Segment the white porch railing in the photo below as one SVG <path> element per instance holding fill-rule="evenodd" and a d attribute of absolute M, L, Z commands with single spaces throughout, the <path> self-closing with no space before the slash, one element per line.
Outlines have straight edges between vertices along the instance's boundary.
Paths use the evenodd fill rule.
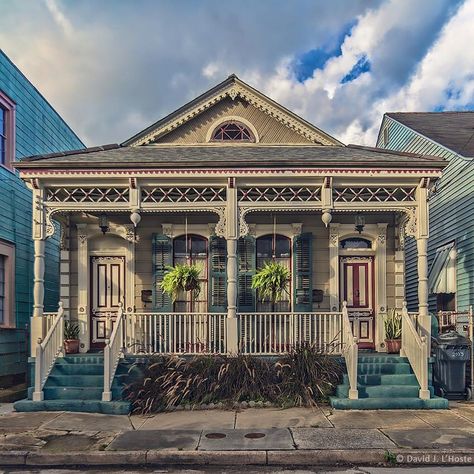
<path fill-rule="evenodd" d="M 281 312 L 277 313 L 238 313 L 240 336 L 240 349 L 242 353 L 262 355 L 268 355 L 288 352 L 293 347 L 304 342 L 313 344 L 326 353 L 340 354 L 342 347 L 342 313 L 336 312 L 310 312 L 306 313 Z"/>
<path fill-rule="evenodd" d="M 349 382 L 349 388 L 348 399 L 358 399 L 358 390 L 357 386 L 358 370 L 358 339 L 353 334 L 351 323 L 348 315 L 347 304 L 344 300 L 342 311 L 343 341 L 343 355 L 345 360 Z"/>
<path fill-rule="evenodd" d="M 45 312 L 42 317 L 44 318 L 44 323 L 45 327 L 44 330 L 46 335 L 53 324 L 57 314 L 56 312 Z"/>
<path fill-rule="evenodd" d="M 125 322 L 122 303 L 119 303 L 119 308 L 110 339 L 106 344 L 104 348 L 104 387 L 102 395 L 102 401 L 112 401 L 112 393 L 111 389 L 116 370 L 120 359 L 124 353 L 124 336 Z"/>
<path fill-rule="evenodd" d="M 420 386 L 419 397 L 422 399 L 430 399 L 430 393 L 428 389 L 428 345 L 426 340 L 426 336 L 420 336 L 416 327 L 413 317 L 413 313 L 409 314 L 406 307 L 406 303 L 404 303 L 402 311 L 402 345 L 400 355 L 407 357 L 414 372 Z"/>
<path fill-rule="evenodd" d="M 59 306 L 58 311 L 53 320 L 48 330 L 44 339 L 39 338 L 36 350 L 35 373 L 35 382 L 33 396 L 33 401 L 41 401 L 44 399 L 43 388 L 50 372 L 57 358 L 63 352 L 64 332 L 64 312 L 62 302 L 59 302 Z"/>
<path fill-rule="evenodd" d="M 126 337 L 125 344 L 128 352 L 137 354 L 141 353 L 146 354 L 156 353 L 160 354 L 184 354 L 217 353 L 223 354 L 227 352 L 227 342 L 226 329 L 227 313 L 126 313 Z"/>

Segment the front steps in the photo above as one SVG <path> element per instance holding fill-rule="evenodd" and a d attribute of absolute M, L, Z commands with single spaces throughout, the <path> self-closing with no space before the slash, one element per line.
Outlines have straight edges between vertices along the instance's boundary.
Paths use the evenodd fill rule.
<path fill-rule="evenodd" d="M 33 388 L 29 388 L 29 399 L 16 402 L 13 407 L 18 411 L 26 412 L 35 411 L 67 411 L 112 414 L 127 414 L 131 411 L 129 402 L 121 400 L 121 393 L 127 369 L 120 363 L 112 386 L 113 402 L 102 402 L 104 362 L 102 354 L 78 354 L 58 358 L 49 376 L 43 389 L 44 401 L 31 401 Z"/>
<path fill-rule="evenodd" d="M 360 355 L 358 361 L 358 391 L 359 397 L 356 401 L 348 399 L 349 387 L 348 375 L 344 374 L 343 383 L 337 387 L 335 396 L 329 398 L 332 408 L 347 410 L 351 409 L 364 410 L 387 409 L 448 409 L 448 400 L 434 396 L 433 388 L 429 387 L 431 398 L 427 400 L 418 399 L 419 391 L 419 386 L 408 360 L 397 355 L 374 355 Z"/>

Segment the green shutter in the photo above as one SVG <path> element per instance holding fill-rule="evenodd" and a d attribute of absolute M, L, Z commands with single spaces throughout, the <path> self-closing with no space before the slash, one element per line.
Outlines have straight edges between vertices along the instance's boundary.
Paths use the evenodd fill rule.
<path fill-rule="evenodd" d="M 226 240 L 219 237 L 211 237 L 209 244 L 210 251 L 209 252 L 209 311 L 214 313 L 227 311 L 227 280 L 226 276 L 227 248 Z"/>
<path fill-rule="evenodd" d="M 153 290 L 153 309 L 160 312 L 172 312 L 173 306 L 171 299 L 166 293 L 164 293 L 160 286 L 168 266 L 172 266 L 172 242 L 170 238 L 164 235 L 154 234 L 153 237 Z"/>
<path fill-rule="evenodd" d="M 238 284 L 237 307 L 239 312 L 251 312 L 255 311 L 256 298 L 255 297 L 255 291 L 251 288 L 252 278 L 256 271 L 256 242 L 254 237 L 246 236 L 238 240 L 237 250 L 238 256 Z"/>
<path fill-rule="evenodd" d="M 294 267 L 294 312 L 308 312 L 312 311 L 312 233 L 305 233 L 295 237 L 293 245 Z"/>

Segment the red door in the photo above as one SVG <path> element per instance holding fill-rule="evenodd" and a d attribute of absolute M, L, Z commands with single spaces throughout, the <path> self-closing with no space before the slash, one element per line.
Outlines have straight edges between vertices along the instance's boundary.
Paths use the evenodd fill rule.
<path fill-rule="evenodd" d="M 347 306 L 350 320 L 351 320 L 354 334 L 359 340 L 359 346 L 363 348 L 374 348 L 374 329 L 373 296 L 374 292 L 373 269 L 373 258 L 369 257 L 342 258 L 342 271 L 341 290 L 342 300 L 347 302 Z"/>

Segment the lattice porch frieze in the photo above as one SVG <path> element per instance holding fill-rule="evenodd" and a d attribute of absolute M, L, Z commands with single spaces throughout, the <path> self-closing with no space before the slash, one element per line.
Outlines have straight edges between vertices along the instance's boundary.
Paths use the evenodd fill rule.
<path fill-rule="evenodd" d="M 110 203 L 129 202 L 129 187 L 55 187 L 55 188 L 46 188 L 46 202 L 75 203 Z"/>
<path fill-rule="evenodd" d="M 242 187 L 238 189 L 238 198 L 239 202 L 293 202 L 321 202 L 321 187 L 298 187 L 286 186 L 284 187 Z"/>
<path fill-rule="evenodd" d="M 344 202 L 348 203 L 355 202 L 412 202 L 416 201 L 416 187 L 337 187 L 333 189 L 333 202 Z"/>
<path fill-rule="evenodd" d="M 226 202 L 226 187 L 143 187 L 141 190 L 142 203 L 172 203 L 217 202 Z"/>

